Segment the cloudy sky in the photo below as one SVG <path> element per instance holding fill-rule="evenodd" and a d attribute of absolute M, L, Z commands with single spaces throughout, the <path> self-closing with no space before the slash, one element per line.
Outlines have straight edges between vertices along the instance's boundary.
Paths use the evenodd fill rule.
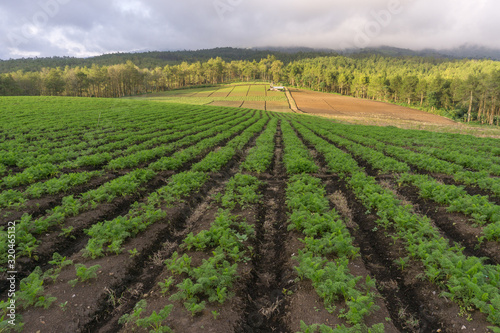
<path fill-rule="evenodd" d="M 434 48 L 451 48 L 469 44 L 500 48 L 500 19 L 500 0 L 309 0 L 305 1 L 265 0 L 61 0 L 7 0 L 0 3 L 0 59 L 28 57 L 65 56 L 86 57 L 105 53 L 154 50 L 192 50 L 217 47 L 301 46 L 337 49 L 386 45 L 411 49 Z"/>

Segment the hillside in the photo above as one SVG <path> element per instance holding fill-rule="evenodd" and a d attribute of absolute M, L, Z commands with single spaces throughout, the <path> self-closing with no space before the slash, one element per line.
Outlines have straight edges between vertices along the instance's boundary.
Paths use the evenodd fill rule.
<path fill-rule="evenodd" d="M 16 256 L 0 256 L 0 311 L 8 313 L 9 278 L 14 275 L 20 286 L 16 293 L 16 332 L 118 332 L 145 331 L 206 332 L 259 332 L 362 332 L 464 332 L 489 332 L 488 327 L 500 328 L 500 217 L 499 139 L 383 127 L 347 125 L 312 116 L 249 109 L 117 99 L 50 97 L 2 97 L 0 113 L 0 139 L 0 251 Z M 13 328 L 3 319 L 0 331 Z"/>
<path fill-rule="evenodd" d="M 291 52 L 285 50 L 281 51 L 254 49 L 241 49 L 228 47 L 226 48 L 220 48 L 191 51 L 156 51 L 137 53 L 116 53 L 87 58 L 63 57 L 39 58 L 16 59 L 10 60 L 0 60 L 0 73 L 6 73 L 20 70 L 27 71 L 39 71 L 43 68 L 53 68 L 58 67 L 63 68 L 67 66 L 72 67 L 91 67 L 92 65 L 103 66 L 109 66 L 119 64 L 124 64 L 128 61 L 132 61 L 136 65 L 142 68 L 152 69 L 156 67 L 163 67 L 167 65 L 175 65 L 185 62 L 191 63 L 200 61 L 205 62 L 210 59 L 219 57 L 228 62 L 242 60 L 248 61 L 259 60 L 267 57 L 270 53 L 278 59 L 286 63 L 296 60 L 336 54 L 334 51 L 316 51 L 312 49 L 307 49 L 295 50 Z"/>
<path fill-rule="evenodd" d="M 270 54 L 285 63 L 302 59 L 341 54 L 352 57 L 369 57 L 375 55 L 398 57 L 408 56 L 413 57 L 431 57 L 445 59 L 464 59 L 462 58 L 500 60 L 500 50 L 490 49 L 477 46 L 463 46 L 458 48 L 443 50 L 427 49 L 416 51 L 407 49 L 384 46 L 359 49 L 336 50 L 324 48 L 318 49 L 303 47 L 275 47 L 269 46 L 243 49 L 230 47 L 198 50 L 164 51 L 155 51 L 131 53 L 115 53 L 86 58 L 64 57 L 36 58 L 29 58 L 5 60 L 0 60 L 0 73 L 6 73 L 20 70 L 27 71 L 39 71 L 43 68 L 66 67 L 89 67 L 93 65 L 108 66 L 125 63 L 130 60 L 139 67 L 150 69 L 167 65 L 175 65 L 184 62 L 192 63 L 200 61 L 204 62 L 212 58 L 220 57 L 227 62 L 241 60 L 250 61 L 264 59 Z"/>

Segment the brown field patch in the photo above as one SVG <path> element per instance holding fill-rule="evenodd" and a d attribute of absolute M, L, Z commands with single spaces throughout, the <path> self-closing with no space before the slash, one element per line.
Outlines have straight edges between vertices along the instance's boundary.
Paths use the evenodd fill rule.
<path fill-rule="evenodd" d="M 291 112 L 288 102 L 268 101 L 266 104 L 266 110 L 270 111 L 285 112 Z"/>
<path fill-rule="evenodd" d="M 446 125 L 453 125 L 457 123 L 449 119 L 422 111 L 387 103 L 331 94 L 295 89 L 289 90 L 299 109 L 305 113 L 334 118 L 346 119 L 358 118 L 406 121 Z"/>
<path fill-rule="evenodd" d="M 241 106 L 243 102 L 241 101 L 215 101 L 211 103 L 210 104 L 210 105 L 217 106 L 234 107 L 239 107 Z"/>
<path fill-rule="evenodd" d="M 256 109 L 265 110 L 265 102 L 263 101 L 245 101 L 241 107 L 245 108 Z"/>

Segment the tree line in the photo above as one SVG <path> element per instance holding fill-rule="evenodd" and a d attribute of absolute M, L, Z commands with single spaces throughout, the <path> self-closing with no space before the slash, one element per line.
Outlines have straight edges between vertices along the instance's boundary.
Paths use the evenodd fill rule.
<path fill-rule="evenodd" d="M 135 53 L 112 53 L 88 58 L 64 57 L 24 58 L 20 59 L 0 60 L 0 73 L 8 73 L 15 72 L 19 70 L 28 71 L 40 71 L 44 68 L 54 68 L 59 67 L 64 69 L 67 65 L 71 68 L 80 67 L 90 67 L 95 64 L 99 66 L 109 66 L 126 63 L 127 61 L 131 61 L 140 68 L 145 68 L 152 69 L 169 65 L 178 65 L 184 62 L 192 63 L 200 61 L 205 62 L 213 58 L 219 57 L 228 62 L 240 60 L 246 60 L 250 61 L 266 58 L 270 53 L 286 64 L 292 61 L 336 54 L 334 51 L 315 51 L 314 49 L 300 48 L 286 48 L 278 50 L 243 49 L 226 47 L 224 48 L 219 48 L 191 51 L 154 51 Z"/>
<path fill-rule="evenodd" d="M 0 95 L 23 95 L 36 96 L 40 95 L 98 97 L 123 97 L 199 85 L 212 85 L 230 82 L 264 80 L 321 91 L 402 104 L 452 116 L 457 119 L 498 125 L 500 118 L 500 62 L 488 60 L 454 60 L 425 57 L 391 57 L 371 55 L 353 57 L 339 56 L 318 57 L 293 61 L 286 64 L 271 54 L 259 61 L 242 60 L 226 61 L 219 57 L 203 62 L 199 61 L 152 68 L 140 68 L 130 60 L 123 64 L 86 66 L 45 68 L 39 71 L 17 71 L 0 75 Z"/>

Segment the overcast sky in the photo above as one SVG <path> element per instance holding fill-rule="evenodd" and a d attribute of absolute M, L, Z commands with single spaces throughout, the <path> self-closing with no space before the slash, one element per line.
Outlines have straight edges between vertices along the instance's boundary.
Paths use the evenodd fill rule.
<path fill-rule="evenodd" d="M 114 52 L 197 49 L 223 47 L 300 46 L 337 49 L 386 45 L 411 49 L 434 48 L 442 49 L 471 44 L 500 49 L 500 18 L 500 0 L 309 0 L 305 1 L 265 0 L 27 0 L 5 0 L 0 3 L 0 59 L 28 57 L 69 56 L 84 57 Z"/>

